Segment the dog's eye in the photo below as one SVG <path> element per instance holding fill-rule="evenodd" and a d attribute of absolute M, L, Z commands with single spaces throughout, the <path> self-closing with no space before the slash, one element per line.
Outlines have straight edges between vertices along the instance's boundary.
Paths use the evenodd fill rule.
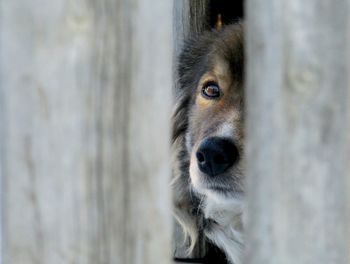
<path fill-rule="evenodd" d="M 202 93 L 204 96 L 205 97 L 211 99 L 218 98 L 220 95 L 220 90 L 219 86 L 215 83 L 208 83 L 203 86 Z"/>

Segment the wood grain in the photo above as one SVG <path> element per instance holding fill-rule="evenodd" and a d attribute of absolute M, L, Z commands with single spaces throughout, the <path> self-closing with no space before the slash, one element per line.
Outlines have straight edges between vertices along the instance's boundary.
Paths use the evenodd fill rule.
<path fill-rule="evenodd" d="M 349 201 L 347 196 L 348 160 L 348 144 L 349 82 L 347 76 L 349 72 L 348 41 L 349 29 L 348 1 L 311 0 L 307 1 L 269 1 L 249 0 L 246 6 L 247 16 L 247 170 L 248 206 L 247 247 L 247 264 L 271 264 L 350 263 L 347 254 L 349 243 L 349 219 L 347 213 Z"/>
<path fill-rule="evenodd" d="M 1 2 L 0 59 L 1 63 L 0 164 L 2 207 L 2 220 L 3 264 L 106 263 L 171 263 L 171 225 L 170 200 L 169 137 L 172 76 L 171 68 L 172 54 L 171 1 L 129 0 L 76 1 L 60 0 L 45 1 L 41 0 L 29 1 L 5 0 Z"/>

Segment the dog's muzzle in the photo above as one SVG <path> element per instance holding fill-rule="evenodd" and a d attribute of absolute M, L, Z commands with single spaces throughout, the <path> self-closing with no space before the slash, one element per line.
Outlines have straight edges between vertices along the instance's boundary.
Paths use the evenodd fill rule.
<path fill-rule="evenodd" d="M 212 177 L 217 176 L 223 173 L 231 167 L 238 162 L 239 156 L 238 150 L 234 143 L 230 139 L 217 137 L 211 137 L 205 139 L 200 145 L 197 151 L 196 156 L 198 164 L 199 169 L 204 173 Z"/>

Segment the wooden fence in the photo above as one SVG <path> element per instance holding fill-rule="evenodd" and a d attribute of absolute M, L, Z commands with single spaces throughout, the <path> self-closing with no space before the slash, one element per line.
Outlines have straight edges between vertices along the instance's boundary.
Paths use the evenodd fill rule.
<path fill-rule="evenodd" d="M 181 49 L 183 40 L 189 35 L 209 28 L 210 1 L 192 0 L 102 0 L 98 1 L 38 0 L 31 1 L 3 0 L 0 6 L 0 264 L 54 264 L 58 263 L 95 264 L 141 264 L 170 263 L 172 226 L 169 183 L 169 120 L 171 101 L 173 43 L 176 56 Z M 349 264 L 350 182 L 348 173 L 350 137 L 349 52 L 349 0 L 276 1 L 246 0 L 247 83 L 247 208 L 248 216 L 246 254 L 246 264 Z M 202 242 L 192 257 L 201 256 L 206 246 Z M 178 257 L 184 253 L 177 239 L 175 246 Z M 172 17 L 175 21 L 172 35 Z"/>
<path fill-rule="evenodd" d="M 128 0 L 75 1 L 63 0 L 37 0 L 33 1 L 3 0 L 0 5 L 1 110 L 0 114 L 1 174 L 1 215 L 2 245 L 1 264 L 108 263 L 170 263 L 171 218 L 170 193 L 169 141 L 172 75 L 171 71 L 172 55 L 172 1 Z"/>
<path fill-rule="evenodd" d="M 246 8 L 247 19 L 246 23 L 247 65 L 247 127 L 247 184 L 248 192 L 247 263 L 296 264 L 341 264 L 349 263 L 349 217 L 347 213 L 349 206 L 349 135 L 350 84 L 348 79 L 350 62 L 349 51 L 349 1 L 310 0 L 276 1 L 248 0 Z"/>

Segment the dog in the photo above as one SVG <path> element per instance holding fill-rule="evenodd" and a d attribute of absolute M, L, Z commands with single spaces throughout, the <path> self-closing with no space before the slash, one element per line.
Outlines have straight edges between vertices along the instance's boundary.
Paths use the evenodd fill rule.
<path fill-rule="evenodd" d="M 189 253 L 193 250 L 198 238 L 199 233 L 204 233 L 206 239 L 223 251 L 229 264 L 241 264 L 244 241 L 242 233 L 243 229 L 244 163 L 244 91 L 243 82 L 244 76 L 243 23 L 237 23 L 228 25 L 219 30 L 213 30 L 206 32 L 187 41 L 179 58 L 178 71 L 178 93 L 172 120 L 173 125 L 172 132 L 173 176 L 172 184 L 175 216 L 190 240 Z"/>

